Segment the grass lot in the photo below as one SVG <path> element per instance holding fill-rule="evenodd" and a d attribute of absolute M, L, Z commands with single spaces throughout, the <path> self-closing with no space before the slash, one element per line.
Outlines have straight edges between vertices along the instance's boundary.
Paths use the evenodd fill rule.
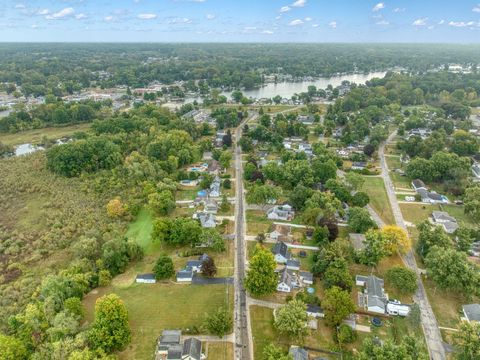
<path fill-rule="evenodd" d="M 448 212 L 451 216 L 455 217 L 459 223 L 464 223 L 470 226 L 477 226 L 474 220 L 465 214 L 464 213 L 464 207 L 456 205 L 427 205 L 419 203 L 413 203 L 409 204 L 405 203 L 399 203 L 403 216 L 405 220 L 414 224 L 417 224 L 427 219 L 431 214 L 434 210 L 440 211 L 444 211 Z"/>
<path fill-rule="evenodd" d="M 208 360 L 231 360 L 233 357 L 233 345 L 232 343 L 222 342 L 221 343 L 215 342 L 217 343 L 208 343 L 207 346 L 208 350 L 208 354 L 207 356 Z"/>
<path fill-rule="evenodd" d="M 394 224 L 395 222 L 386 191 L 382 177 L 371 177 L 365 176 L 365 182 L 361 191 L 365 191 L 369 195 L 370 199 L 370 204 L 373 208 L 383 220 L 387 224 Z"/>
<path fill-rule="evenodd" d="M 411 182 L 409 178 L 405 176 L 401 176 L 398 172 L 390 171 L 390 177 L 396 190 L 403 189 L 407 189 L 412 190 L 411 186 Z"/>
<path fill-rule="evenodd" d="M 62 127 L 51 127 L 39 129 L 28 130 L 12 134 L 0 134 L 0 142 L 9 145 L 17 145 L 25 143 L 30 143 L 37 144 L 41 142 L 43 137 L 45 136 L 50 139 L 56 139 L 69 136 L 76 132 L 81 131 L 85 131 L 89 130 L 91 124 L 79 124 Z"/>
<path fill-rule="evenodd" d="M 159 244 L 154 244 L 151 240 L 151 234 L 153 227 L 153 218 L 151 213 L 148 209 L 144 208 L 138 213 L 136 220 L 130 224 L 129 228 L 126 234 L 127 238 L 132 239 L 140 245 L 144 250 L 147 255 L 159 250 Z"/>
<path fill-rule="evenodd" d="M 387 155 L 385 158 L 389 169 L 392 170 L 396 169 L 397 168 L 402 168 L 401 162 L 400 161 L 400 157 L 395 155 Z"/>
<path fill-rule="evenodd" d="M 94 305 L 97 298 L 107 293 L 115 293 L 121 297 L 128 309 L 130 326 L 132 330 L 132 341 L 128 348 L 120 354 L 120 359 L 151 359 L 154 352 L 155 342 L 163 329 L 184 329 L 202 325 L 206 314 L 215 311 L 218 307 L 225 306 L 233 308 L 233 290 L 232 286 L 218 285 L 203 286 L 183 285 L 168 283 L 158 283 L 156 284 L 132 284 L 126 287 L 111 286 L 95 290 L 86 296 L 83 301 L 86 311 L 86 321 L 91 322 L 94 317 Z"/>
<path fill-rule="evenodd" d="M 180 186 L 178 191 L 176 193 L 176 200 L 194 200 L 197 196 L 198 191 L 200 190 L 200 186 L 190 187 Z"/>
<path fill-rule="evenodd" d="M 260 233 L 266 233 L 269 229 L 273 222 L 266 218 L 265 212 L 258 210 L 246 210 L 247 233 L 249 235 L 257 235 Z"/>

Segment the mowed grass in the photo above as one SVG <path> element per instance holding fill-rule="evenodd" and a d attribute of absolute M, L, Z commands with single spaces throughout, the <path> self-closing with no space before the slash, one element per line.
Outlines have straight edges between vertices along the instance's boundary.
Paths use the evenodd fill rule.
<path fill-rule="evenodd" d="M 206 345 L 207 347 L 208 354 L 207 355 L 207 359 L 210 360 L 231 360 L 233 357 L 233 345 L 232 343 L 224 342 L 211 342 Z"/>
<path fill-rule="evenodd" d="M 370 204 L 386 224 L 394 224 L 395 222 L 388 198 L 384 183 L 382 177 L 374 177 L 364 176 L 365 182 L 361 190 L 368 194 L 370 198 Z"/>
<path fill-rule="evenodd" d="M 71 136 L 73 133 L 81 131 L 88 131 L 91 124 L 79 124 L 62 127 L 52 127 L 22 131 L 17 133 L 7 134 L 0 134 L 0 142 L 9 145 L 17 145 L 27 143 L 31 143 L 36 144 L 40 143 L 45 136 L 50 139 L 56 139 Z"/>
<path fill-rule="evenodd" d="M 273 221 L 267 218 L 264 211 L 254 210 L 247 210 L 246 215 L 247 235 L 257 235 L 261 233 L 266 233 L 272 225 Z"/>
<path fill-rule="evenodd" d="M 156 284 L 133 284 L 125 288 L 112 286 L 97 289 L 85 296 L 83 303 L 86 310 L 85 320 L 90 323 L 94 320 L 94 310 L 95 302 L 100 296 L 111 293 L 116 293 L 124 302 L 128 310 L 130 327 L 132 331 L 132 341 L 125 351 L 119 354 L 120 359 L 128 359 L 149 360 L 153 357 L 156 340 L 164 329 L 181 329 L 199 327 L 204 323 L 205 314 L 210 313 L 223 306 L 233 310 L 233 290 L 232 286 L 218 285 L 202 286 L 182 285 L 171 283 L 158 283 Z"/>
<path fill-rule="evenodd" d="M 464 223 L 469 226 L 473 227 L 478 226 L 472 218 L 464 213 L 464 207 L 457 205 L 430 205 L 419 203 L 399 203 L 403 216 L 406 221 L 410 222 L 415 225 L 420 223 L 425 220 L 431 215 L 433 211 L 446 211 L 450 215 L 456 218 L 459 223 Z"/>
<path fill-rule="evenodd" d="M 152 242 L 151 235 L 153 228 L 153 217 L 150 211 L 146 208 L 142 208 L 138 214 L 137 217 L 133 223 L 131 223 L 126 234 L 127 238 L 132 239 L 142 247 L 147 255 L 152 253 L 158 250 L 160 244 Z"/>

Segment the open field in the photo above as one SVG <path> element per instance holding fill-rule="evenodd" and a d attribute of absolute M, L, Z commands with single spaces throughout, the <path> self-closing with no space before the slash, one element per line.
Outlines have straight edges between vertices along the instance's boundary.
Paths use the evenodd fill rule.
<path fill-rule="evenodd" d="M 206 345 L 208 348 L 208 352 L 207 359 L 210 360 L 231 360 L 233 357 L 233 344 L 231 343 L 224 342 L 220 343 L 216 342 L 216 343 L 211 342 Z"/>
<path fill-rule="evenodd" d="M 38 129 L 28 130 L 16 133 L 8 134 L 0 134 L 0 142 L 9 145 L 17 145 L 27 143 L 37 144 L 41 142 L 43 137 L 46 137 L 50 139 L 56 139 L 64 137 L 70 136 L 74 133 L 80 131 L 87 131 L 90 127 L 91 124 L 79 124 L 62 127 L 51 127 Z"/>
<path fill-rule="evenodd" d="M 381 177 L 374 177 L 364 176 L 365 182 L 361 191 L 365 191 L 369 195 L 370 199 L 370 204 L 373 208 L 383 220 L 387 224 L 394 224 L 394 219 L 393 215 L 387 195 L 383 180 Z"/>
<path fill-rule="evenodd" d="M 129 359 L 148 360 L 152 358 L 156 340 L 163 329 L 183 329 L 201 326 L 207 313 L 215 311 L 219 307 L 224 306 L 233 309 L 233 290 L 231 286 L 219 285 L 200 286 L 188 285 L 181 285 L 168 282 L 153 284 L 131 284 L 125 287 L 113 286 L 97 289 L 86 295 L 83 301 L 86 311 L 86 322 L 92 322 L 94 315 L 94 306 L 96 299 L 105 294 L 116 293 L 124 302 L 128 310 L 130 326 L 132 330 L 132 341 L 128 348 L 120 354 L 120 359 Z"/>
<path fill-rule="evenodd" d="M 266 233 L 269 229 L 273 222 L 266 218 L 265 212 L 257 210 L 246 210 L 247 235 L 257 235 L 260 233 Z"/>

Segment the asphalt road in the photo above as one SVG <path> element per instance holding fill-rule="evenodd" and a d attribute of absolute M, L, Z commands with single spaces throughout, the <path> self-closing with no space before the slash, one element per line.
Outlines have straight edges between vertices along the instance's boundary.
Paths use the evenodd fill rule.
<path fill-rule="evenodd" d="M 241 149 L 238 142 L 242 134 L 242 126 L 249 120 L 245 120 L 236 129 L 234 142 L 235 150 L 236 190 L 235 213 L 235 261 L 234 282 L 235 286 L 234 315 L 234 323 L 235 345 L 234 356 L 236 360 L 249 360 L 253 359 L 253 351 L 250 340 L 249 333 L 249 324 L 247 304 L 247 294 L 244 286 L 246 255 L 245 222 L 245 204 L 243 184 L 243 169 Z"/>
<path fill-rule="evenodd" d="M 413 250 L 410 250 L 403 258 L 404 263 L 411 269 L 416 272 L 418 279 L 418 289 L 414 297 L 415 302 L 419 305 L 421 312 L 421 321 L 429 353 L 432 360 L 446 360 L 446 355 L 439 327 L 434 314 L 427 297 L 426 292 L 421 279 L 415 258 L 413 254 Z M 400 227 L 407 231 L 407 227 L 403 218 L 389 173 L 384 154 L 385 144 L 381 144 L 379 151 L 379 157 L 381 162 L 382 174 L 396 224 Z M 396 136 L 396 131 L 387 138 L 387 144 Z"/>

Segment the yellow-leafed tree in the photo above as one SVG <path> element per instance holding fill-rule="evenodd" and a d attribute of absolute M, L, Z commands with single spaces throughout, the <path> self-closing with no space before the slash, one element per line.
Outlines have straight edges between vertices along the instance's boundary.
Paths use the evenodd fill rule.
<path fill-rule="evenodd" d="M 398 252 L 404 254 L 410 250 L 412 245 L 411 240 L 406 231 L 398 226 L 394 225 L 387 225 L 382 228 L 381 231 L 385 244 L 385 249 L 388 254 L 392 254 Z"/>

